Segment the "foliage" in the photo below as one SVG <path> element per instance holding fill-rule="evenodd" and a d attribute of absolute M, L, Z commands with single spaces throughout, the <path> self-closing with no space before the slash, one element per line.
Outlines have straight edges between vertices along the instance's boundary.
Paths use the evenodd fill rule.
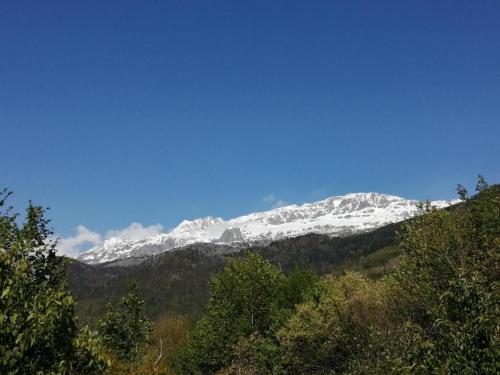
<path fill-rule="evenodd" d="M 289 307 L 307 291 L 315 280 L 308 273 L 297 271 L 294 278 L 288 280 L 281 271 L 256 253 L 248 252 L 244 258 L 234 258 L 229 261 L 223 272 L 215 276 L 211 282 L 211 296 L 206 308 L 206 313 L 199 321 L 186 347 L 177 358 L 176 367 L 180 373 L 211 374 L 230 366 L 234 367 L 239 360 L 247 357 L 249 343 L 259 342 L 260 352 L 272 353 L 273 337 L 272 332 L 283 323 L 289 315 Z M 269 357 L 265 357 L 259 364 L 265 367 L 264 362 L 269 362 Z M 291 293 L 291 286 L 300 288 Z M 298 280 L 305 281 L 298 286 Z M 288 295 L 282 292 L 288 291 Z"/>
<path fill-rule="evenodd" d="M 149 339 L 143 349 L 144 353 L 143 357 L 136 360 L 133 365 L 128 361 L 123 361 L 115 360 L 112 364 L 109 373 L 113 375 L 174 375 L 168 364 L 170 358 L 185 342 L 192 327 L 192 321 L 186 317 L 167 314 L 157 320 L 155 323 Z"/>
<path fill-rule="evenodd" d="M 480 176 L 477 187 L 477 194 L 454 212 L 430 210 L 412 225 L 406 227 L 401 246 L 404 253 L 401 266 L 395 276 L 404 296 L 401 313 L 407 322 L 404 339 L 412 343 L 401 355 L 403 362 L 401 370 L 414 373 L 425 373 L 497 374 L 500 369 L 500 357 L 498 296 L 500 235 L 500 186 L 489 187 Z M 462 187 L 461 194 L 466 197 Z"/>
<path fill-rule="evenodd" d="M 495 374 L 500 372 L 498 289 L 499 272 L 498 259 L 500 240 L 500 186 L 488 187 L 483 179 L 479 179 L 476 196 L 468 199 L 463 188 L 459 191 L 467 201 L 452 210 L 436 210 L 427 206 L 422 215 L 404 225 L 400 245 L 402 252 L 401 263 L 395 272 L 376 282 L 370 281 L 359 275 L 349 273 L 339 278 L 330 276 L 321 280 L 319 298 L 312 298 L 298 307 L 296 312 L 279 332 L 281 356 L 281 363 L 276 366 L 283 374 L 432 374 Z"/>
<path fill-rule="evenodd" d="M 144 302 L 138 295 L 137 286 L 131 283 L 129 293 L 123 297 L 117 306 L 108 303 L 107 311 L 101 318 L 98 323 L 98 330 L 104 344 L 107 348 L 121 360 L 137 360 L 141 353 L 140 351 L 141 347 L 147 340 L 151 329 L 152 323 L 143 317 L 141 311 Z"/>
<path fill-rule="evenodd" d="M 70 286 L 77 303 L 77 312 L 82 322 L 92 324 L 102 315 L 109 300 L 116 304 L 126 292 L 127 285 L 133 280 L 137 282 L 144 300 L 144 313 L 154 320 L 167 312 L 173 312 L 197 319 L 203 314 L 203 307 L 209 300 L 209 280 L 217 273 L 223 270 L 226 263 L 231 258 L 244 256 L 244 251 L 226 256 L 213 244 L 197 244 L 188 246 L 180 251 L 167 252 L 147 259 L 137 264 L 124 266 L 115 263 L 103 265 L 87 265 L 77 261 L 72 262 L 67 269 Z M 366 269 L 350 268 L 350 260 L 355 263 L 359 259 L 387 246 L 394 245 L 396 240 L 396 230 L 400 228 L 400 223 L 388 225 L 371 232 L 340 238 L 331 238 L 325 235 L 313 234 L 279 240 L 268 245 L 256 247 L 251 249 L 285 272 L 290 274 L 297 266 L 319 275 L 334 272 L 341 274 L 344 269 L 358 270 L 374 278 L 381 277 L 392 265 L 375 265 Z"/>
<path fill-rule="evenodd" d="M 48 226 L 50 221 L 45 218 L 45 209 L 30 203 L 26 210 L 26 218 L 22 225 L 18 225 L 18 215 L 12 213 L 12 207 L 7 206 L 7 198 L 12 194 L 4 189 L 0 194 L 0 374 L 33 374 L 37 373 L 50 374 L 96 374 L 103 373 L 106 366 L 105 362 L 98 354 L 98 342 L 90 336 L 87 330 L 79 332 L 73 308 L 73 300 L 64 280 L 64 261 L 55 254 L 56 243 Z"/>
<path fill-rule="evenodd" d="M 401 250 L 399 246 L 386 246 L 369 254 L 350 258 L 345 262 L 340 265 L 333 267 L 332 274 L 339 276 L 348 271 L 360 273 L 372 279 L 379 279 L 395 270 L 399 263 L 399 259 L 401 254 Z"/>
<path fill-rule="evenodd" d="M 145 302 L 143 306 L 144 314 L 153 319 L 157 319 L 169 312 L 199 318 L 203 311 L 203 305 L 208 301 L 209 295 L 208 283 L 213 275 L 223 270 L 226 259 L 223 255 L 208 255 L 194 245 L 179 251 L 167 252 L 158 256 L 152 257 L 139 264 L 125 267 L 109 265 L 89 265 L 76 261 L 68 266 L 68 278 L 77 303 L 77 312 L 82 321 L 94 325 L 99 317 L 105 312 L 107 302 L 118 303 L 121 297 L 127 293 L 127 285 L 132 281 L 137 282 L 141 295 Z"/>
<path fill-rule="evenodd" d="M 348 273 L 340 278 L 332 276 L 325 277 L 320 284 L 320 292 L 318 298 L 306 302 L 299 306 L 295 314 L 279 332 L 280 343 L 283 354 L 281 366 L 284 373 L 297 374 L 320 374 L 341 373 L 349 369 L 351 362 L 359 360 L 367 349 L 375 346 L 377 341 L 379 332 L 390 325 L 385 321 L 384 309 L 383 286 L 358 274 Z"/>
<path fill-rule="evenodd" d="M 247 337 L 242 337 L 232 349 L 233 359 L 230 365 L 218 371 L 216 375 L 259 375 L 272 374 L 275 366 L 275 362 L 279 354 L 279 348 L 276 341 L 273 337 L 263 337 L 259 332 L 255 332 Z"/>
<path fill-rule="evenodd" d="M 494 374 L 500 373 L 500 319 L 498 297 L 500 230 L 500 189 L 499 185 L 489 186 L 480 176 L 474 197 L 469 197 L 465 188 L 460 186 L 457 190 L 463 202 L 449 209 L 439 210 L 423 204 L 421 215 L 404 223 L 391 225 L 370 233 L 341 239 L 310 235 L 276 242 L 243 255 L 201 257 L 193 252 L 163 256 L 130 272 L 145 275 L 157 266 L 154 262 L 168 260 L 179 267 L 162 275 L 169 283 L 173 281 L 185 282 L 179 275 L 199 271 L 195 265 L 205 262 L 203 267 L 214 266 L 202 277 L 207 277 L 226 261 L 224 271 L 216 275 L 210 283 L 211 293 L 203 315 L 181 349 L 171 357 L 172 368 L 180 374 L 254 375 L 321 374 Z M 314 273 L 301 268 L 293 269 L 298 264 L 319 274 L 334 271 L 318 281 Z M 141 369 L 152 369 L 150 358 L 142 364 L 150 363 Z M 401 230 L 399 241 L 395 242 L 395 230 Z M 114 281 L 123 280 L 117 271 Z M 170 370 L 165 363 L 164 373 L 168 375 Z M 179 335 L 182 342 L 187 335 Z"/>
<path fill-rule="evenodd" d="M 280 286 L 277 297 L 278 303 L 282 308 L 291 312 L 296 307 L 294 306 L 307 299 L 317 292 L 317 286 L 319 278 L 315 273 L 302 267 L 296 266 L 291 273 L 287 275 L 284 281 Z"/>
<path fill-rule="evenodd" d="M 259 247 L 255 248 L 256 251 L 272 263 L 279 266 L 286 272 L 293 270 L 297 265 L 313 271 L 319 275 L 323 275 L 331 273 L 335 267 L 349 260 L 372 253 L 384 247 L 395 245 L 397 240 L 396 233 L 402 224 L 399 223 L 393 223 L 377 229 L 371 232 L 342 237 L 332 237 L 313 233 L 293 238 L 283 239 L 272 243 L 267 246 Z"/>

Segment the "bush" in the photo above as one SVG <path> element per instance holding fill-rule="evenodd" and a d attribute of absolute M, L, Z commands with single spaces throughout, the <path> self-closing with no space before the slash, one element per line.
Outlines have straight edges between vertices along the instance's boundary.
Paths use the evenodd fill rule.
<path fill-rule="evenodd" d="M 500 372 L 500 341 L 498 299 L 500 232 L 500 186 L 489 187 L 480 178 L 476 196 L 468 199 L 461 188 L 464 202 L 450 210 L 439 210 L 423 206 L 423 214 L 404 225 L 400 246 L 402 253 L 400 264 L 396 271 L 375 283 L 353 272 L 341 277 L 327 276 L 320 281 L 320 293 L 299 306 L 295 313 L 278 333 L 281 356 L 274 373 L 294 374 L 496 374 Z"/>
<path fill-rule="evenodd" d="M 212 374 L 222 370 L 222 373 L 230 373 L 236 368 L 239 372 L 244 368 L 264 375 L 274 363 L 276 340 L 274 333 L 288 318 L 295 304 L 301 302 L 305 296 L 312 291 L 317 278 L 310 273 L 296 269 L 288 278 L 277 268 L 256 253 L 248 252 L 244 258 L 234 258 L 229 261 L 223 272 L 215 276 L 211 281 L 211 296 L 204 315 L 199 321 L 186 346 L 175 360 L 175 368 L 182 374 Z"/>
<path fill-rule="evenodd" d="M 356 273 L 350 273 L 341 277 L 326 276 L 320 283 L 320 292 L 318 297 L 300 305 L 294 315 L 278 333 L 282 352 L 281 365 L 282 371 L 288 374 L 320 374 L 343 373 L 365 356 L 367 351 L 376 345 L 381 331 L 388 326 L 385 313 L 386 308 L 383 284 L 372 281 Z"/>
<path fill-rule="evenodd" d="M 49 221 L 44 217 L 45 209 L 30 203 L 27 208 L 25 221 L 20 227 L 17 223 L 18 216 L 5 204 L 10 193 L 4 190 L 0 193 L 0 373 L 5 374 L 99 374 L 104 372 L 107 363 L 98 354 L 98 342 L 89 335 L 88 330 L 78 331 L 73 300 L 65 282 L 64 273 L 65 261 L 56 256 L 56 241 L 51 239 L 52 233 L 48 228 Z"/>
<path fill-rule="evenodd" d="M 142 346 L 147 341 L 152 325 L 150 321 L 142 317 L 141 310 L 144 301 L 139 298 L 136 284 L 131 284 L 129 293 L 120 300 L 119 304 L 115 306 L 108 304 L 107 310 L 98 323 L 98 330 L 104 344 L 119 360 L 133 361 L 140 357 Z"/>
<path fill-rule="evenodd" d="M 403 293 L 400 313 L 407 322 L 404 340 L 411 343 L 401 355 L 403 363 L 400 370 L 416 373 L 477 374 L 495 374 L 500 371 L 498 291 L 499 270 L 498 257 L 500 246 L 500 186 L 488 187 L 480 177 L 475 197 L 466 199 L 465 203 L 453 211 L 427 209 L 427 213 L 406 227 L 402 239 L 403 259 L 395 278 Z"/>

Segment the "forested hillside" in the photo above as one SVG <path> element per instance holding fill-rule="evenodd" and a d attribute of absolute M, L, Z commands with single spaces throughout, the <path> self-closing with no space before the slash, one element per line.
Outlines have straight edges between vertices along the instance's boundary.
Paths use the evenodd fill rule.
<path fill-rule="evenodd" d="M 189 337 L 187 344 L 174 356 L 171 365 L 180 374 L 391 374 L 497 374 L 500 370 L 498 293 L 500 236 L 500 190 L 497 185 L 489 189 L 481 178 L 477 187 L 477 196 L 451 211 L 426 209 L 425 214 L 403 225 L 400 246 L 402 253 L 399 265 L 395 271 L 379 280 L 372 280 L 361 274 L 349 272 L 342 276 L 326 275 L 317 283 L 311 278 L 302 278 L 300 282 L 294 282 L 294 275 L 286 276 L 276 267 L 254 253 L 242 259 L 234 259 L 211 282 L 212 293 L 204 314 Z M 296 293 L 288 293 L 289 285 L 302 286 L 293 288 Z M 465 198 L 466 190 L 460 189 L 461 195 Z"/>
<path fill-rule="evenodd" d="M 457 190 L 464 202 L 444 211 L 423 205 L 421 214 L 411 220 L 352 237 L 334 238 L 310 234 L 235 253 L 216 245 L 195 245 L 154 257 L 98 266 L 90 266 L 55 256 L 55 244 L 44 209 L 30 204 L 22 223 L 6 203 L 10 193 L 4 190 L 0 198 L 0 287 L 0 374 L 197 374 L 201 375 L 398 374 L 497 374 L 500 370 L 498 293 L 500 237 L 500 185 L 489 186 L 480 176 L 475 195 L 469 197 L 462 186 Z M 65 280 L 64 273 L 69 277 L 70 290 Z"/>
<path fill-rule="evenodd" d="M 208 299 L 209 291 L 208 282 L 213 275 L 222 270 L 228 259 L 243 256 L 247 250 L 229 254 L 227 247 L 210 244 L 196 244 L 145 259 L 139 259 L 136 264 L 123 266 L 123 262 L 114 262 L 102 265 L 87 265 L 74 260 L 68 268 L 70 287 L 77 302 L 77 310 L 83 322 L 92 322 L 101 314 L 107 301 L 116 301 L 126 293 L 128 284 L 132 281 L 137 283 L 140 293 L 145 301 L 145 310 L 147 315 L 154 319 L 167 312 L 186 314 L 195 318 L 200 316 L 204 305 Z M 319 275 L 331 272 L 341 272 L 344 266 L 348 268 L 361 257 L 397 243 L 397 230 L 401 227 L 401 223 L 388 225 L 371 232 L 342 238 L 332 238 L 324 235 L 312 234 L 277 241 L 267 245 L 250 249 L 259 254 L 287 274 L 298 266 Z M 392 252 L 390 258 L 397 257 L 397 252 Z M 382 265 L 374 260 L 373 267 Z M 371 264 L 366 264 L 366 269 L 370 268 Z"/>

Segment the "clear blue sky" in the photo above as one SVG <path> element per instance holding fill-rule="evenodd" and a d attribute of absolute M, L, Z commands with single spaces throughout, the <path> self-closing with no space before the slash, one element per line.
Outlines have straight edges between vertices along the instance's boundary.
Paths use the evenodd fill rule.
<path fill-rule="evenodd" d="M 50 206 L 55 230 L 66 237 L 80 224 L 100 233 L 128 226 L 133 220 L 147 225 L 162 223 L 167 229 L 185 218 L 215 216 L 230 217 L 266 208 L 280 200 L 297 204 L 347 192 L 376 191 L 418 199 L 452 198 L 457 183 L 472 184 L 480 172 L 491 182 L 498 182 L 500 169 L 500 1 L 472 1 L 25 1 L 19 0 L 0 2 L 0 185 L 16 191 L 15 203 L 20 209 L 28 199 Z M 262 198 L 274 194 L 275 201 Z"/>

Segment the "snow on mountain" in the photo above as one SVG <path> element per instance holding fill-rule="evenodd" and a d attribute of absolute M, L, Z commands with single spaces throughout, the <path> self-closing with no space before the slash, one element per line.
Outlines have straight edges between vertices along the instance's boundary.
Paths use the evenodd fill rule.
<path fill-rule="evenodd" d="M 94 264 L 120 259 L 155 254 L 193 243 L 213 243 L 231 245 L 237 244 L 268 241 L 310 233 L 318 233 L 336 236 L 340 236 L 372 230 L 387 224 L 400 221 L 418 214 L 418 201 L 377 193 L 355 193 L 342 196 L 331 197 L 321 201 L 299 205 L 290 205 L 263 212 L 253 213 L 228 220 L 210 217 L 182 221 L 178 226 L 169 232 L 160 234 L 140 241 L 112 238 L 79 255 L 78 259 L 84 262 Z M 457 201 L 435 201 L 431 204 L 438 208 L 445 207 Z"/>

